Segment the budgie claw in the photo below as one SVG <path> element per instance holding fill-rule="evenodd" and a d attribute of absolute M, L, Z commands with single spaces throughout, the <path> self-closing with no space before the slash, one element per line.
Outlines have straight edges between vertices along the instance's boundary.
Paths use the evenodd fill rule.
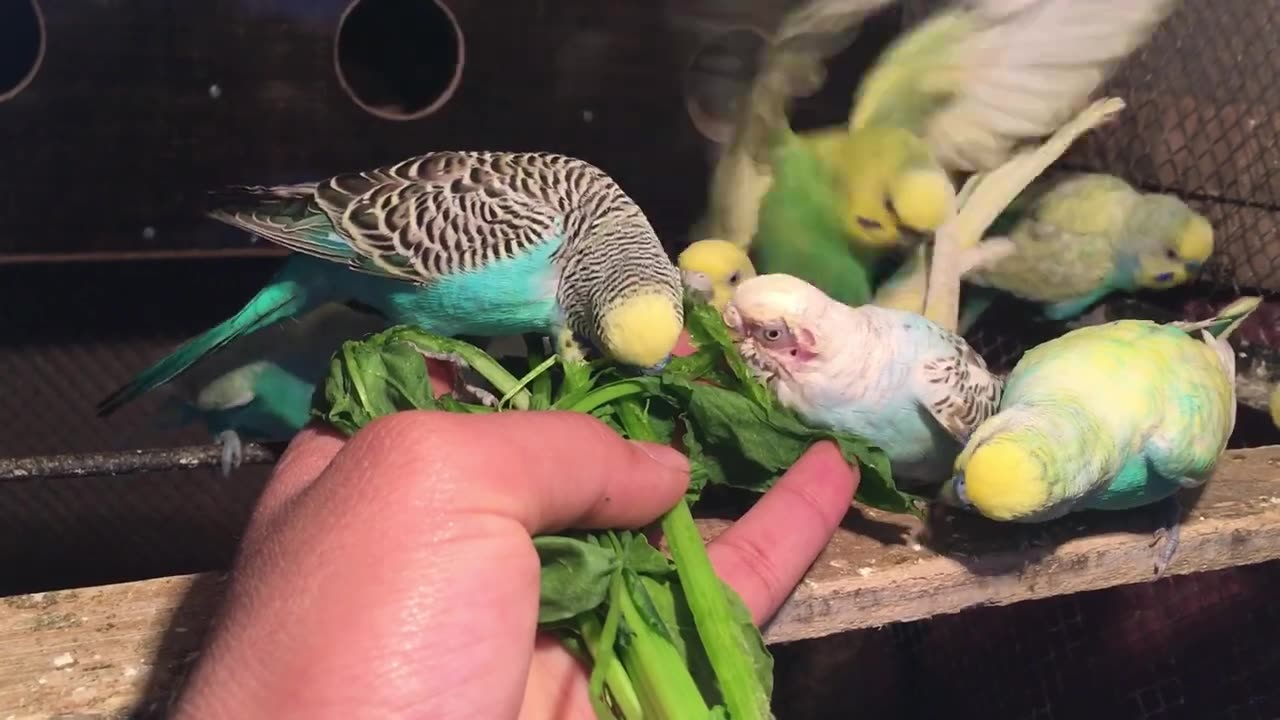
<path fill-rule="evenodd" d="M 1181 520 L 1181 509 L 1175 496 L 1171 496 L 1156 509 L 1163 514 L 1161 526 L 1154 532 L 1151 547 L 1155 548 L 1155 580 L 1163 577 L 1179 545 Z"/>
<path fill-rule="evenodd" d="M 220 467 L 223 477 L 228 478 L 233 470 L 239 467 L 243 459 L 243 447 L 242 442 L 237 432 L 233 430 L 225 430 L 216 435 L 216 441 L 221 447 L 221 458 Z"/>
<path fill-rule="evenodd" d="M 464 372 L 470 367 L 463 357 L 456 353 L 437 353 L 426 351 L 421 351 L 422 355 L 428 359 L 446 363 L 455 369 L 452 393 L 458 400 L 473 399 L 488 407 L 497 407 L 499 398 L 484 388 L 468 383 L 464 376 Z"/>
<path fill-rule="evenodd" d="M 572 331 L 567 328 L 563 328 L 556 332 L 556 342 L 557 352 L 563 360 L 570 362 L 580 362 L 585 361 L 586 357 L 584 350 L 574 337 Z"/>

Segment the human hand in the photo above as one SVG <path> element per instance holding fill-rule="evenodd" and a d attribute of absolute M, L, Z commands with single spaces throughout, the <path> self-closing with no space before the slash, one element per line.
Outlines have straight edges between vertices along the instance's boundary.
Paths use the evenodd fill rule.
<path fill-rule="evenodd" d="M 263 495 L 247 533 L 223 615 L 180 703 L 176 718 L 339 717 L 593 718 L 584 669 L 550 636 L 536 634 L 539 566 L 529 535 L 575 528 L 642 527 L 678 502 L 688 483 L 687 460 L 671 448 L 624 440 L 592 417 L 568 413 L 530 412 L 475 416 L 409 411 L 375 421 L 348 441 L 325 429 L 307 429 L 291 444 Z M 827 541 L 852 498 L 857 479 L 833 445 L 813 448 L 747 515 L 710 544 L 709 553 L 718 573 L 741 594 L 758 624 L 773 614 Z"/>

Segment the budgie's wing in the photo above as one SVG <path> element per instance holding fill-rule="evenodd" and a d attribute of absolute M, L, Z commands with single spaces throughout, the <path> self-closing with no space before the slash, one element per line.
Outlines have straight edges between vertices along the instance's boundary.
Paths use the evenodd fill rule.
<path fill-rule="evenodd" d="M 1176 6 L 1176 0 L 965 0 L 960 7 L 939 11 L 888 49 L 859 87 L 850 119 L 851 127 L 882 124 L 907 127 L 924 137 L 937 159 L 949 169 L 967 172 L 989 171 L 1005 161 L 1017 144 L 1053 133 L 1081 109 L 1121 62 L 1143 44 Z"/>
<path fill-rule="evenodd" d="M 984 421 L 997 411 L 1002 389 L 1001 380 L 989 371 L 984 361 L 961 337 L 937 328 L 936 332 L 946 351 L 937 353 L 923 362 L 916 373 L 915 384 L 921 401 L 938 423 L 962 444 L 966 442 L 973 431 Z"/>
<path fill-rule="evenodd" d="M 695 227 L 693 240 L 717 238 L 748 247 L 757 229 L 757 216 L 763 198 L 771 184 L 770 149 L 790 135 L 788 112 L 793 99 L 814 93 L 825 81 L 825 61 L 849 46 L 865 17 L 896 0 L 810 0 L 787 14 L 773 34 L 761 59 L 761 65 L 741 106 L 727 148 L 720 155 L 712 174 L 706 218 Z"/>
<path fill-rule="evenodd" d="M 281 245 L 288 249 L 335 262 L 346 262 L 358 256 L 344 240 L 335 233 L 332 223 L 315 201 L 315 183 L 270 187 L 258 186 L 233 186 L 209 192 L 208 216 Z"/>

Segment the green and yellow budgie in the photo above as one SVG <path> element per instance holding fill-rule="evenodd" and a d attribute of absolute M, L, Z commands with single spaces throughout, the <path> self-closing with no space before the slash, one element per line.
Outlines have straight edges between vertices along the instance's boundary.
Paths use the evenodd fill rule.
<path fill-rule="evenodd" d="M 1044 314 L 1055 321 L 1074 318 L 1111 292 L 1172 288 L 1193 279 L 1214 249 L 1214 235 L 1211 223 L 1175 196 L 1140 192 L 1118 177 L 1098 173 L 1073 173 L 1037 183 L 1020 196 L 1006 214 L 1010 227 L 1001 238 L 1012 242 L 1013 252 L 964 277 L 971 284 L 1000 290 L 1044 306 Z"/>
<path fill-rule="evenodd" d="M 875 283 L 885 251 L 904 246 L 915 235 L 935 231 L 950 215 L 956 196 L 950 173 L 986 172 L 1004 163 L 1021 144 L 1047 136 L 1085 107 L 1092 95 L 1120 62 L 1142 45 L 1176 5 L 1175 0 L 955 0 L 896 41 L 878 60 L 857 89 L 847 126 L 797 133 L 788 126 L 785 112 L 792 98 L 808 91 L 824 60 L 840 50 L 865 17 L 892 0 L 813 0 L 783 18 L 729 147 L 713 176 L 708 220 L 699 228 L 704 234 L 751 247 L 759 272 L 792 274 L 807 279 L 840 301 L 856 305 L 870 301 L 871 288 L 849 281 L 844 288 L 827 284 L 835 257 L 853 247 L 856 256 L 842 264 Z M 789 214 L 785 222 L 770 219 L 780 211 Z"/>
<path fill-rule="evenodd" d="M 1078 329 L 1028 351 L 1006 379 L 998 412 L 978 425 L 955 462 L 953 477 L 945 483 L 938 497 L 945 504 L 970 509 L 992 520 L 1025 523 L 1047 521 L 1077 510 L 1124 510 L 1163 502 L 1172 511 L 1160 533 L 1166 541 L 1155 559 L 1156 575 L 1162 575 L 1177 546 L 1178 513 L 1176 494 L 1182 488 L 1197 487 L 1209 479 L 1227 444 L 1236 420 L 1235 354 L 1227 338 L 1259 304 L 1259 298 L 1241 298 L 1207 321 L 1160 324 L 1144 320 L 1123 320 Z"/>

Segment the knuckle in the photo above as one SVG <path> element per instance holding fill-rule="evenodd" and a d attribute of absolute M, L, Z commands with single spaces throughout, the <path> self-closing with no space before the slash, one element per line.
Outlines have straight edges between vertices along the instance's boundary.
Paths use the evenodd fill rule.
<path fill-rule="evenodd" d="M 757 539 L 751 536 L 736 534 L 732 536 L 720 538 L 717 542 L 727 549 L 736 562 L 751 576 L 755 578 L 768 596 L 773 597 L 787 589 L 781 572 L 767 548 Z"/>

